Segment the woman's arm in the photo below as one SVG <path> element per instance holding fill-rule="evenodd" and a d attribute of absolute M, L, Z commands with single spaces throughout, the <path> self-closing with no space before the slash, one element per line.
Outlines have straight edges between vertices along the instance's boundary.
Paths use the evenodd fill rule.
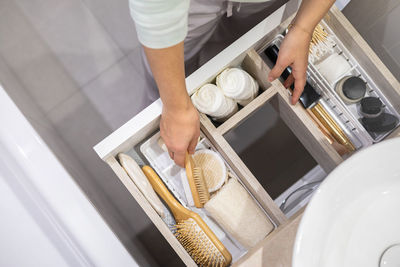
<path fill-rule="evenodd" d="M 292 75 L 285 81 L 284 86 L 289 87 L 294 81 L 295 87 L 292 98 L 292 104 L 296 103 L 304 89 L 306 81 L 306 73 L 308 62 L 308 55 L 311 37 L 315 27 L 328 11 L 335 1 L 333 0 L 303 0 L 295 18 L 292 22 L 292 25 L 281 46 L 276 65 L 274 67 L 269 74 L 268 81 L 272 81 L 281 76 L 284 69 L 290 66 L 292 69 Z"/>
<path fill-rule="evenodd" d="M 161 135 L 169 151 L 170 156 L 178 165 L 183 166 L 186 151 L 193 153 L 197 142 L 200 130 L 199 117 L 197 110 L 194 107 L 186 91 L 184 67 L 183 41 L 187 33 L 188 21 L 188 12 L 190 0 L 130 0 L 130 7 L 132 18 L 134 19 L 139 40 L 143 46 L 150 66 L 158 87 L 163 105 L 163 109 L 160 124 Z"/>
<path fill-rule="evenodd" d="M 185 82 L 183 42 L 171 47 L 160 49 L 153 49 L 144 47 L 147 58 L 158 87 L 163 104 L 163 108 L 160 125 L 161 135 L 169 151 L 170 156 L 178 165 L 183 166 L 186 150 L 193 154 L 200 134 L 200 127 L 198 111 L 193 105 L 187 92 Z"/>

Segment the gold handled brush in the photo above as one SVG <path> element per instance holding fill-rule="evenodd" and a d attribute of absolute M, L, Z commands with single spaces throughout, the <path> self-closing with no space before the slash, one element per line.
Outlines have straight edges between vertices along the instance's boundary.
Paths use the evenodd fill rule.
<path fill-rule="evenodd" d="M 144 166 L 142 169 L 153 188 L 157 193 L 167 204 L 174 216 L 177 223 L 175 236 L 183 246 L 196 263 L 201 266 L 228 266 L 233 258 L 229 252 L 201 218 L 198 214 L 183 207 L 172 195 L 165 186 L 154 170 L 148 166 Z"/>
<path fill-rule="evenodd" d="M 356 148 L 354 146 L 351 141 L 346 135 L 340 127 L 327 112 L 324 108 L 320 103 L 317 103 L 313 108 L 312 106 L 311 111 L 315 116 L 326 128 L 331 134 L 338 142 L 346 147 L 350 152 L 355 151 Z"/>
<path fill-rule="evenodd" d="M 202 170 L 200 167 L 196 167 L 192 156 L 186 151 L 185 161 L 185 165 L 186 173 L 191 191 L 194 203 L 197 208 L 202 208 L 204 205 L 210 198 L 209 192 L 204 178 Z"/>

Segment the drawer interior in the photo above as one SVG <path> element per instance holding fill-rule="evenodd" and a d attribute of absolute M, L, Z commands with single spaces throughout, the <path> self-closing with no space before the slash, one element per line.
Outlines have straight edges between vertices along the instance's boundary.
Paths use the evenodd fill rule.
<path fill-rule="evenodd" d="M 333 7 L 328 14 L 320 23 L 324 33 L 327 37 L 326 42 L 310 52 L 308 71 L 308 81 L 322 96 L 321 102 L 329 114 L 334 118 L 357 149 L 369 146 L 382 140 L 398 128 L 400 124 L 400 116 L 399 112 L 400 94 L 399 83 L 377 57 L 348 21 L 344 17 L 342 13 Z M 392 117 L 392 128 L 379 130 L 368 128 L 364 120 L 368 116 L 362 113 L 361 105 L 362 101 L 358 100 L 351 102 L 338 92 L 346 78 L 357 79 L 365 84 L 365 95 L 361 98 L 366 98 L 371 97 L 379 99 L 382 104 L 382 112 L 388 114 Z M 337 55 L 345 60 L 350 68 L 333 78 L 328 79 L 326 72 L 322 70 L 322 63 L 328 62 L 329 56 Z M 270 68 L 274 65 L 265 57 L 265 49 L 269 46 L 269 42 L 265 41 L 258 44 L 255 48 Z M 340 68 L 337 61 L 331 61 L 329 70 L 334 70 Z M 272 41 L 279 46 L 282 38 L 276 37 L 277 41 Z M 332 75 L 336 71 L 330 71 Z M 280 33 L 285 34 L 282 30 Z"/>
<path fill-rule="evenodd" d="M 144 138 L 128 149 L 120 151 L 132 157 L 137 162 L 138 166 L 149 165 L 153 167 L 171 192 L 181 204 L 199 214 L 224 245 L 228 249 L 232 256 L 233 262 L 235 262 L 245 255 L 249 250 L 243 246 L 234 237 L 227 232 L 210 217 L 204 209 L 198 209 L 189 205 L 185 198 L 185 194 L 180 186 L 176 186 L 176 182 L 171 180 L 176 178 L 176 173 L 183 170 L 173 164 L 173 162 L 162 149 L 158 146 L 157 141 L 160 135 L 157 128 L 150 134 L 150 138 Z M 256 197 L 252 194 L 253 190 L 247 187 L 249 185 L 247 181 L 243 181 L 233 168 L 225 161 L 229 174 L 229 179 L 237 179 L 253 199 L 254 203 L 264 212 L 266 219 L 272 223 L 274 229 L 282 222 L 281 218 L 277 223 L 263 207 Z M 174 231 L 174 227 L 169 220 L 163 221 L 151 208 L 146 211 L 152 214 L 151 218 L 157 227 L 163 229 L 164 235 L 176 250 L 177 240 L 171 235 Z M 202 132 L 197 149 L 210 149 L 218 153 L 218 149 L 214 146 L 212 142 L 206 138 Z M 125 172 L 117 158 L 113 157 L 108 160 L 114 171 Z M 133 187 L 137 194 L 135 198 L 139 203 L 147 201 L 141 192 L 137 192 L 136 186 L 129 181 L 125 181 L 128 188 Z M 189 255 L 182 251 L 184 255 L 180 255 L 186 263 L 192 263 Z M 282 219 L 285 216 L 281 215 Z"/>
<path fill-rule="evenodd" d="M 233 176 L 238 179 L 264 213 L 275 229 L 288 220 L 287 218 L 275 203 L 268 191 L 268 185 L 259 183 L 262 179 L 258 180 L 229 142 L 229 136 L 242 126 L 258 112 L 266 112 L 271 115 L 279 117 L 280 126 L 284 128 L 291 138 L 307 157 L 300 176 L 286 183 L 289 186 L 318 164 L 314 159 L 318 155 L 323 155 L 320 159 L 328 170 L 334 167 L 341 158 L 327 141 L 307 114 L 300 106 L 292 107 L 289 103 L 289 95 L 278 81 L 271 84 L 265 83 L 262 90 L 256 98 L 223 124 L 215 124 L 204 114 L 200 115 L 202 138 L 199 144 L 218 152 L 221 155 Z M 159 117 L 141 130 L 136 136 L 120 147 L 108 161 L 114 171 L 125 177 L 124 181 L 135 193 L 136 199 L 142 206 L 146 203 L 148 215 L 185 262 L 194 263 L 190 257 L 182 247 L 174 236 L 169 225 L 159 217 L 151 207 L 145 197 L 126 174 L 117 159 L 117 154 L 123 152 L 134 158 L 139 165 L 149 164 L 158 172 L 159 176 L 165 176 L 165 170 L 157 169 L 156 164 L 143 154 L 142 146 L 152 139 L 158 138 L 158 131 Z M 261 81 L 265 80 L 268 70 L 266 65 L 254 50 L 250 50 L 243 58 L 241 64 L 252 76 Z M 225 233 L 220 235 L 223 243 L 230 251 L 235 262 L 245 255 L 248 250 L 242 246 L 232 237 Z M 223 228 L 213 225 L 212 219 L 207 222 L 215 232 L 222 232 Z M 285 190 L 281 190 L 273 194 L 280 195 Z M 169 187 L 172 193 L 179 189 Z M 301 141 L 297 140 L 295 136 L 299 136 Z M 270 175 L 275 177 L 276 171 Z M 200 210 L 192 209 L 201 214 Z M 306 142 L 306 148 L 301 144 Z M 176 197 L 183 202 L 181 197 Z"/>
<path fill-rule="evenodd" d="M 245 120 L 235 128 L 227 132 L 224 137 L 269 194 L 272 199 L 276 199 L 293 184 L 318 165 L 318 164 L 281 118 L 278 111 L 273 108 L 277 100 L 277 96 L 266 103 L 250 117 Z"/>
<path fill-rule="evenodd" d="M 261 88 L 257 97 L 223 123 L 217 123 L 204 114 L 200 114 L 202 144 L 220 154 L 231 173 L 237 178 L 274 226 L 274 231 L 287 221 L 294 209 L 293 203 L 288 202 L 281 206 L 288 199 L 295 199 L 300 207 L 306 204 L 312 191 L 325 176 L 346 158 L 326 135 L 310 113 L 299 104 L 291 105 L 288 91 L 279 80 L 269 83 L 267 77 L 270 67 L 262 55 L 267 45 L 273 41 L 277 34 L 282 33 L 292 19 L 289 18 L 248 50 L 229 62 L 204 83 L 214 82 L 217 75 L 227 67 L 241 67 L 257 80 Z M 397 81 L 387 70 L 339 11 L 333 8 L 324 22 L 335 34 L 349 53 L 387 99 L 395 112 L 400 112 L 400 89 Z M 117 160 L 117 154 L 122 152 L 130 155 L 137 161 L 138 165 L 151 164 L 139 148 L 159 131 L 159 116 L 148 122 L 145 126 L 112 150 L 105 159 L 166 239 L 186 264 L 194 266 L 194 262 L 176 238 L 166 223 L 161 219 Z M 231 248 L 235 261 L 242 257 L 247 251 L 233 242 L 236 247 Z M 376 140 L 371 139 L 369 143 L 363 141 L 361 147 L 373 144 Z M 280 208 L 289 210 L 285 215 Z M 347 111 L 350 117 L 352 111 Z M 315 70 L 312 64 L 311 71 Z"/>
<path fill-rule="evenodd" d="M 340 126 L 348 136 L 355 146 L 357 150 L 381 141 L 400 125 L 398 109 L 399 101 L 398 83 L 391 84 L 391 74 L 386 72 L 384 66 L 379 72 L 376 68 L 378 64 L 370 60 L 370 48 L 362 41 L 356 42 L 343 27 L 347 24 L 338 18 L 341 14 L 334 10 L 320 23 L 332 37 L 334 41 L 333 51 L 344 57 L 351 64 L 351 69 L 340 76 L 337 80 L 330 83 L 318 70 L 314 63 L 310 61 L 309 73 L 312 85 L 321 90 L 323 107 L 335 118 Z M 273 120 L 279 117 L 279 104 L 278 96 L 274 96 L 269 103 L 261 105 L 264 99 L 260 96 L 221 125 L 213 123 L 216 128 L 216 133 L 221 133 L 235 151 L 273 199 L 279 204 L 299 188 L 308 195 L 315 181 L 321 181 L 330 170 L 330 166 L 316 166 L 315 162 L 321 154 L 313 153 L 314 158 L 304 148 L 300 143 L 307 144 L 310 140 L 304 139 L 296 144 L 302 146 L 295 150 L 304 155 L 303 159 L 311 159 L 300 165 L 309 170 L 308 175 L 300 170 L 298 175 L 291 176 L 292 179 L 282 180 L 278 187 L 274 187 L 274 178 L 268 178 L 274 171 L 265 161 L 257 159 L 261 155 L 268 154 L 267 141 L 260 137 L 259 132 L 265 131 L 265 138 L 274 138 L 273 129 L 265 130 L 269 123 L 268 118 Z M 364 97 L 375 97 L 382 100 L 384 111 L 397 118 L 397 122 L 393 129 L 382 132 L 368 132 L 361 122 L 360 108 L 358 104 L 344 103 L 335 90 L 335 84 L 341 79 L 349 76 L 356 76 L 364 81 L 367 89 Z M 266 82 L 266 75 L 271 67 L 262 55 L 267 45 L 274 41 L 270 39 L 282 30 L 283 22 L 274 32 L 267 36 L 255 47 L 255 51 L 249 51 L 240 66 L 253 76 L 260 83 Z M 330 157 L 337 165 L 340 161 L 336 154 L 341 155 L 344 160 L 351 154 L 342 153 L 336 143 L 332 145 L 338 153 L 330 152 Z M 275 126 L 278 132 L 284 133 L 283 120 L 279 119 Z M 306 176 L 309 183 L 299 182 L 302 175 Z M 306 119 L 298 115 L 303 124 L 307 125 Z M 265 121 L 259 118 L 264 111 Z M 255 156 L 251 157 L 251 150 L 255 151 Z M 306 134 L 310 127 L 304 131 L 300 135 Z M 318 137 L 313 137 L 316 139 L 324 146 Z M 306 203 L 301 196 L 300 201 Z M 261 63 L 258 57 L 261 53 Z M 263 89 L 269 85 L 264 84 Z M 246 138 L 252 141 L 246 142 Z M 349 28 L 350 33 L 353 28 Z M 277 145 L 271 141 L 272 145 Z M 329 150 L 325 148 L 325 153 Z M 208 117 L 203 120 L 211 119 Z M 297 137 L 301 140 L 301 136 Z M 294 213 L 286 213 L 290 215 Z"/>

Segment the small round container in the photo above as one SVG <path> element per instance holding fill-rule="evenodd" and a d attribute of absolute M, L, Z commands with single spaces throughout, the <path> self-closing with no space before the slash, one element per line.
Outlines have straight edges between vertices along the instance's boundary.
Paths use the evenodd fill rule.
<path fill-rule="evenodd" d="M 338 81 L 335 87 L 335 90 L 341 99 L 347 104 L 353 104 L 358 102 L 365 96 L 366 90 L 366 83 L 361 78 L 354 76 L 347 76 L 342 78 L 342 79 Z"/>
<path fill-rule="evenodd" d="M 386 132 L 391 130 L 395 128 L 398 123 L 398 118 L 391 114 L 384 112 L 384 107 L 382 102 L 379 98 L 375 97 L 366 97 L 361 100 L 359 107 L 359 111 L 363 118 L 361 118 L 361 122 L 364 127 L 367 131 L 374 132 Z"/>
<path fill-rule="evenodd" d="M 362 118 L 361 121 L 366 130 L 372 132 L 387 132 L 395 128 L 398 123 L 398 118 L 391 114 L 387 113 L 381 113 L 378 117 L 372 118 Z"/>
<path fill-rule="evenodd" d="M 375 97 L 365 97 L 360 101 L 359 110 L 360 115 L 366 118 L 375 118 L 380 116 L 384 110 L 382 101 L 379 98 Z"/>

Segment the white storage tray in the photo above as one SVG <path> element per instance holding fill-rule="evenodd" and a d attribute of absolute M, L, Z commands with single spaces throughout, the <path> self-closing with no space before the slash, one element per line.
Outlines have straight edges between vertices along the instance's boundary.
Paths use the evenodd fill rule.
<path fill-rule="evenodd" d="M 232 255 L 232 262 L 234 262 L 245 254 L 247 250 L 229 234 L 225 231 L 210 217 L 208 215 L 205 209 L 201 208 L 201 209 L 188 205 L 188 201 L 186 197 L 184 187 L 189 185 L 184 185 L 182 177 L 186 177 L 185 169 L 175 164 L 173 160 L 169 156 L 168 152 L 163 151 L 157 142 L 160 137 L 159 131 L 140 146 L 140 151 L 157 173 L 177 200 L 185 207 L 199 214 L 205 222 L 224 245 Z M 196 150 L 205 149 L 210 149 L 219 154 L 211 145 L 206 138 L 202 137 L 197 146 L 196 145 Z M 233 173 L 229 166 L 225 163 L 230 173 Z"/>
<path fill-rule="evenodd" d="M 354 58 L 351 54 L 337 37 L 326 23 L 322 21 L 321 24 L 328 34 L 330 34 L 335 44 L 333 48 L 334 52 L 341 54 L 347 59 L 352 68 L 337 79 L 333 83 L 329 83 L 317 70 L 314 64 L 311 63 L 309 68 L 319 82 L 321 88 L 323 88 L 329 92 L 325 100 L 331 106 L 333 110 L 337 110 L 336 114 L 343 118 L 342 121 L 357 135 L 364 145 L 369 145 L 380 141 L 390 134 L 394 129 L 391 131 L 380 133 L 370 133 L 363 127 L 359 120 L 361 117 L 358 108 L 359 108 L 357 104 L 345 104 L 335 91 L 335 86 L 338 81 L 344 77 L 350 75 L 359 77 L 365 81 L 367 88 L 365 97 L 370 96 L 379 98 L 384 103 L 384 111 L 400 118 L 399 114 L 373 80 L 366 72 L 363 68 Z M 336 101 L 330 101 L 332 96 L 334 97 Z M 339 108 L 336 104 L 338 102 L 341 104 Z M 400 124 L 399 122 L 396 127 L 397 128 Z M 343 112 L 344 108 L 347 112 Z"/>

